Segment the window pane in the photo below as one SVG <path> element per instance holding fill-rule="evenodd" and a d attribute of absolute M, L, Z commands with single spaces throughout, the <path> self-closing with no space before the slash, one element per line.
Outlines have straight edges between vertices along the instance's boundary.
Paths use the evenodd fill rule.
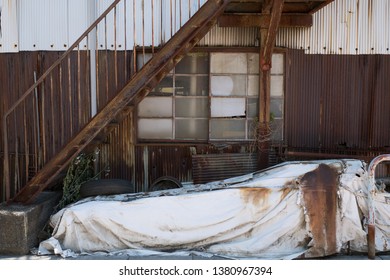
<path fill-rule="evenodd" d="M 245 117 L 245 98 L 212 98 L 211 101 L 211 117 Z"/>
<path fill-rule="evenodd" d="M 175 69 L 175 73 L 180 74 L 208 74 L 209 70 L 209 57 L 207 53 L 191 53 L 183 58 L 176 66 Z"/>
<path fill-rule="evenodd" d="M 138 106 L 138 116 L 141 117 L 172 117 L 172 97 L 147 97 L 141 101 Z"/>
<path fill-rule="evenodd" d="M 246 131 L 245 124 L 245 120 L 234 120 L 218 119 L 214 119 L 212 120 L 211 121 L 211 138 L 214 139 L 245 139 L 245 129 Z"/>
<path fill-rule="evenodd" d="M 208 98 L 176 98 L 175 101 L 175 116 L 178 117 L 203 117 L 207 118 L 209 114 L 209 102 Z"/>
<path fill-rule="evenodd" d="M 190 139 L 193 140 L 204 140 L 208 138 L 208 120 L 206 119 L 177 119 L 175 122 L 175 138 L 177 139 L 186 140 Z"/>
<path fill-rule="evenodd" d="M 284 55 L 282 54 L 273 54 L 272 57 L 272 63 L 271 74 L 283 74 L 284 72 Z"/>
<path fill-rule="evenodd" d="M 250 74 L 259 74 L 259 54 L 251 53 L 249 53 L 248 56 L 248 69 Z"/>
<path fill-rule="evenodd" d="M 209 79 L 208 76 L 176 76 L 175 83 L 175 94 L 179 96 L 208 96 Z"/>
<path fill-rule="evenodd" d="M 259 76 L 257 75 L 252 75 L 248 76 L 248 95 L 251 96 L 258 96 L 259 94 Z"/>
<path fill-rule="evenodd" d="M 270 111 L 274 119 L 275 118 L 282 118 L 283 116 L 283 99 L 281 98 L 271 98 L 270 103 Z"/>
<path fill-rule="evenodd" d="M 146 139 L 172 139 L 173 125 L 172 120 L 170 119 L 139 119 L 138 124 L 138 134 L 139 138 Z"/>
<path fill-rule="evenodd" d="M 271 139 L 274 141 L 282 141 L 283 139 L 283 119 L 274 119 L 270 124 L 272 134 L 271 135 Z"/>
<path fill-rule="evenodd" d="M 247 114 L 248 118 L 254 118 L 258 117 L 258 98 L 248 98 L 248 110 Z"/>
<path fill-rule="evenodd" d="M 273 96 L 283 96 L 284 91 L 283 80 L 283 76 L 273 76 L 271 75 L 270 95 Z"/>
<path fill-rule="evenodd" d="M 230 75 L 228 76 L 212 76 L 211 79 L 211 94 L 214 96 L 245 96 L 246 94 L 246 76 L 244 75 Z"/>
<path fill-rule="evenodd" d="M 173 92 L 173 77 L 169 75 L 162 79 L 158 85 L 149 93 L 149 96 L 172 96 Z"/>
<path fill-rule="evenodd" d="M 241 73 L 246 74 L 247 72 L 247 55 L 244 53 L 214 53 L 212 54 L 211 55 L 211 73 L 230 73 L 232 74 L 237 73 Z"/>

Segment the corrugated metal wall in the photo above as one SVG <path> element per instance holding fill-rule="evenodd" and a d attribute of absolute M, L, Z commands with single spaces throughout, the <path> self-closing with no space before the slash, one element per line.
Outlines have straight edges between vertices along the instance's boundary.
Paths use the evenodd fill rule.
<path fill-rule="evenodd" d="M 91 24 L 97 18 L 99 17 L 114 0 L 81 0 L 16 0 L 12 1 L 0 0 L 2 36 L 0 36 L 0 52 L 9 52 L 43 50 L 63 51 L 67 49 Z M 158 46 L 169 40 L 176 31 L 204 4 L 207 0 L 122 0 L 111 14 L 98 27 L 98 45 L 100 49 L 132 50 L 134 46 Z"/>
<path fill-rule="evenodd" d="M 287 147 L 294 150 L 332 153 L 370 155 L 390 151 L 390 80 L 388 74 L 390 70 L 390 56 L 382 55 L 363 55 L 359 56 L 347 55 L 305 55 L 303 51 L 290 50 L 287 57 L 286 102 L 286 112 L 285 139 Z"/>
<path fill-rule="evenodd" d="M 280 29 L 277 36 L 276 45 L 282 47 L 305 50 L 306 54 L 390 54 L 390 1 L 386 0 L 336 0 L 314 14 L 313 25 L 311 28 L 284 28 Z"/>
<path fill-rule="evenodd" d="M 18 27 L 17 20 L 18 22 L 17 11 L 17 1 L 0 0 L 0 52 L 17 52 L 19 49 Z"/>

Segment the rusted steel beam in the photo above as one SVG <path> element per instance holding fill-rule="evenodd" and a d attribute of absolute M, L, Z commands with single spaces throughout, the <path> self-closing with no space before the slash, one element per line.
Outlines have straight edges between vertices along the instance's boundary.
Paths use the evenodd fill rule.
<path fill-rule="evenodd" d="M 13 198 L 13 202 L 29 203 L 52 182 L 79 153 L 114 119 L 119 112 L 135 101 L 139 101 L 164 77 L 159 73 L 167 73 L 179 62 L 179 58 L 190 51 L 194 46 L 212 27 L 216 22 L 218 17 L 223 13 L 224 9 L 231 0 L 208 0 L 200 9 L 164 46 L 160 51 L 155 54 L 147 64 L 139 71 L 135 75 L 127 85 L 92 119 L 56 156 L 52 158 L 28 184 Z"/>
<path fill-rule="evenodd" d="M 384 161 L 390 161 L 390 154 L 385 154 L 376 157 L 371 161 L 368 167 L 368 177 L 367 181 L 368 193 L 368 203 L 367 201 L 368 209 L 368 232 L 367 236 L 368 252 L 368 259 L 375 259 L 375 207 L 373 198 L 375 195 L 376 190 L 375 179 L 375 170 L 378 164 Z"/>
<path fill-rule="evenodd" d="M 225 14 L 219 18 L 218 22 L 220 27 L 252 27 L 267 28 L 270 26 L 271 18 L 270 14 L 247 15 L 239 14 Z M 282 14 L 280 20 L 279 27 L 311 27 L 313 24 L 313 16 L 309 14 Z"/>

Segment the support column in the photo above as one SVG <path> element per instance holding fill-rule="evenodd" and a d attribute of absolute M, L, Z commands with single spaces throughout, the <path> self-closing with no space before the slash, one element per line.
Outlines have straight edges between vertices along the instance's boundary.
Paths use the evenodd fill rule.
<path fill-rule="evenodd" d="M 259 168 L 262 169 L 268 167 L 269 163 L 269 152 L 271 135 L 270 122 L 270 74 L 273 50 L 275 45 L 276 35 L 280 22 L 283 6 L 283 0 L 276 0 L 272 1 L 265 2 L 262 13 L 270 14 L 271 18 L 268 28 L 259 28 L 260 37 L 259 82 L 259 117 L 258 138 L 259 160 Z"/>

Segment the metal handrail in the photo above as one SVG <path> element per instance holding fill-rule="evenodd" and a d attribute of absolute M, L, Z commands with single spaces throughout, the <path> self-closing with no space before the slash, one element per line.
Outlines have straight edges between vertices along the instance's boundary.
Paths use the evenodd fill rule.
<path fill-rule="evenodd" d="M 371 161 L 367 169 L 368 173 L 367 183 L 368 191 L 368 232 L 367 236 L 368 250 L 368 255 L 369 259 L 374 259 L 375 257 L 375 206 L 373 197 L 374 197 L 376 192 L 375 175 L 375 170 L 378 165 L 382 162 L 386 161 L 390 161 L 390 154 L 384 154 L 376 157 Z"/>
<path fill-rule="evenodd" d="M 20 97 L 3 115 L 2 125 L 4 161 L 3 170 L 3 178 L 5 193 L 4 197 L 7 201 L 13 191 L 17 191 L 17 187 L 11 189 L 11 181 L 15 180 L 20 184 L 28 172 L 31 163 L 28 156 L 20 157 L 21 154 L 33 154 L 38 170 L 49 160 L 51 155 L 58 152 L 57 148 L 65 143 L 76 134 L 74 133 L 94 117 L 87 112 L 79 112 L 79 118 L 73 117 L 71 113 L 64 117 L 57 117 L 56 109 L 62 110 L 61 105 L 55 104 L 58 98 L 62 103 L 62 98 L 67 106 L 62 109 L 70 113 L 74 108 L 72 104 L 88 97 L 83 95 L 80 81 L 84 72 L 80 74 L 82 70 L 80 50 L 86 50 L 87 62 L 92 63 L 92 56 L 96 56 L 95 64 L 87 66 L 85 73 L 92 76 L 92 72 L 88 72 L 89 67 L 96 67 L 89 70 L 96 70 L 96 86 L 105 84 L 106 96 L 95 94 L 104 99 L 99 105 L 100 109 L 112 96 L 113 92 L 109 90 L 109 75 L 107 55 L 109 48 L 107 44 L 107 23 L 112 15 L 114 19 L 113 27 L 108 32 L 113 32 L 115 44 L 114 68 L 115 82 L 114 86 L 116 92 L 120 89 L 117 83 L 118 75 L 121 71 L 117 57 L 117 36 L 117 20 L 124 20 L 124 46 L 125 66 L 124 79 L 126 83 L 138 70 L 135 62 L 137 53 L 136 49 L 142 49 L 145 63 L 145 43 L 144 39 L 145 33 L 152 36 L 152 51 L 154 55 L 155 36 L 159 35 L 154 25 L 161 27 L 160 34 L 160 44 L 165 44 L 166 38 L 162 36 L 163 22 L 158 22 L 153 19 L 156 11 L 154 11 L 155 0 L 140 0 L 129 2 L 134 6 L 126 8 L 127 0 L 115 0 L 83 33 Z M 195 2 L 174 0 L 160 0 L 161 19 L 163 3 L 170 6 L 169 14 L 165 24 L 169 25 L 169 15 L 171 33 L 168 38 L 180 29 L 186 20 L 190 18 L 203 4 L 205 0 Z M 70 120 L 75 120 L 75 125 L 71 127 L 65 138 L 63 133 L 60 137 L 51 132 Z M 134 44 L 128 49 L 132 51 L 132 62 L 127 63 L 127 32 L 133 33 Z M 20 180 L 12 179 L 13 168 L 19 172 L 19 159 L 25 169 L 25 173 Z M 152 24 L 150 32 L 145 29 L 146 9 L 151 6 Z M 75 68 L 71 71 L 72 56 L 76 50 L 78 55 Z M 11 145 L 11 140 L 15 141 L 15 152 L 20 158 L 10 155 Z M 46 149 L 45 143 L 39 140 L 56 143 L 51 150 Z M 98 45 L 98 38 L 101 39 L 100 35 L 104 36 L 105 45 Z M 87 40 L 86 49 L 79 47 L 83 40 Z M 37 111 L 35 115 L 25 115 L 30 110 Z M 100 54 L 100 50 L 107 50 L 106 57 Z M 117 10 L 123 11 L 123 18 L 117 15 Z M 18 125 L 23 125 L 24 131 L 19 133 Z M 59 78 L 59 86 L 53 82 L 54 78 Z M 99 76 L 99 71 L 105 67 L 105 73 L 100 72 L 104 76 Z M 142 32 L 142 38 L 137 38 L 137 32 Z M 44 101 L 38 99 L 38 89 L 42 90 L 39 95 Z M 133 15 L 131 19 L 126 19 L 128 13 Z M 106 64 L 102 66 L 98 63 L 104 60 Z M 70 92 L 67 96 L 63 95 L 62 91 Z M 176 20 L 176 16 L 180 16 L 179 25 Z M 76 79 L 72 79 L 72 75 L 78 75 Z M 136 12 L 142 9 L 141 16 Z M 176 6 L 180 6 L 180 10 L 176 11 Z M 128 76 L 127 68 L 132 72 Z M 50 94 L 44 91 L 49 88 Z M 0 192 L 0 203 L 3 195 Z M 11 163 L 15 158 L 15 166 Z M 104 25 L 101 30 L 99 23 Z M 40 150 L 44 151 L 42 156 Z M 51 105 L 58 105 L 52 108 Z M 14 130 L 9 129 L 13 126 Z M 90 76 L 86 76 L 88 80 Z"/>

